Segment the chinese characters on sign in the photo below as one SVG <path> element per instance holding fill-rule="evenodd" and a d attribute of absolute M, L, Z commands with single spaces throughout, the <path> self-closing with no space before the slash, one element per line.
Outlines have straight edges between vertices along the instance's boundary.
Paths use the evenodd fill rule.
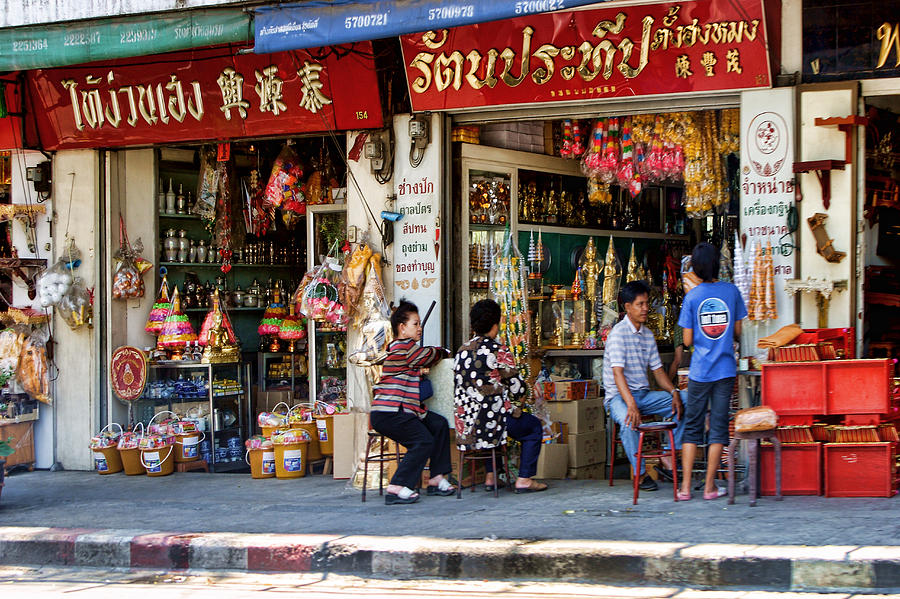
<path fill-rule="evenodd" d="M 762 0 L 742 2 L 739 10 L 728 0 L 698 0 L 687 2 L 630 6 L 545 14 L 403 36 L 401 40 L 414 111 L 594 98 L 757 88 L 771 86 Z"/>
<path fill-rule="evenodd" d="M 322 59 L 300 58 L 288 54 L 197 57 L 204 51 L 195 51 L 182 62 L 164 61 L 151 65 L 114 64 L 104 67 L 29 72 L 29 83 L 39 101 L 46 102 L 44 118 L 37 117 L 42 140 L 48 149 L 203 139 L 218 139 L 336 129 L 377 127 L 381 125 L 381 111 L 372 59 L 363 55 L 329 56 Z"/>

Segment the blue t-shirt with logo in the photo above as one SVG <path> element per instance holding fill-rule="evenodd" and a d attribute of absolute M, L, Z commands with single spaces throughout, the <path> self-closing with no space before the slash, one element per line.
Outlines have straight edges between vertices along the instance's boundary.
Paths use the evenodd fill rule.
<path fill-rule="evenodd" d="M 694 288 L 685 296 L 678 324 L 685 329 L 692 329 L 694 350 L 690 366 L 690 379 L 700 382 L 710 382 L 736 376 L 736 364 L 733 350 L 734 330 L 735 322 L 747 317 L 747 311 L 739 290 L 734 284 L 725 282 L 704 282 Z"/>

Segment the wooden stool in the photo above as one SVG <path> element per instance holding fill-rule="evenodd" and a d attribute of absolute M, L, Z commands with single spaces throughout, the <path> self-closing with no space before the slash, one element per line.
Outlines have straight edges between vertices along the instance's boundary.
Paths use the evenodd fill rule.
<path fill-rule="evenodd" d="M 386 453 L 384 449 L 385 437 L 375 431 L 369 429 L 365 455 L 362 486 L 362 502 L 366 502 L 367 482 L 368 467 L 370 463 L 375 463 L 379 464 L 379 495 L 383 495 L 383 484 L 384 464 L 388 462 L 396 461 L 399 467 L 400 460 L 406 453 L 401 454 L 399 448 L 399 444 L 395 443 L 395 451 Z M 380 451 L 374 455 L 370 453 L 376 441 Z"/>
<path fill-rule="evenodd" d="M 750 441 L 748 473 L 750 488 L 750 507 L 756 506 L 757 497 L 758 461 L 758 449 L 760 440 L 769 440 L 773 444 L 775 461 L 776 502 L 783 499 L 781 491 L 781 443 L 777 436 L 775 429 L 761 431 L 747 432 L 735 432 L 727 452 L 729 505 L 735 503 L 735 487 L 734 464 L 736 450 L 741 439 Z"/>
<path fill-rule="evenodd" d="M 633 504 L 637 504 L 641 477 L 639 472 L 641 463 L 644 458 L 659 458 L 670 456 L 672 461 L 673 487 L 673 497 L 677 503 L 678 482 L 676 454 L 673 431 L 678 424 L 672 421 L 663 421 L 643 424 L 638 425 L 639 434 L 638 449 L 636 456 L 636 461 L 633 470 Z M 660 453 L 643 454 L 643 447 L 645 433 L 655 433 L 660 435 L 661 446 L 666 435 L 669 441 L 669 450 L 660 449 Z"/>
<path fill-rule="evenodd" d="M 202 459 L 192 461 L 176 463 L 176 471 L 181 472 L 202 471 L 208 473 L 209 471 L 208 463 Z"/>
<path fill-rule="evenodd" d="M 494 476 L 494 488 L 493 493 L 495 498 L 499 498 L 499 473 L 497 469 L 497 446 L 489 449 L 470 450 L 468 451 L 459 450 L 459 462 L 460 466 L 459 479 L 457 485 L 457 498 L 461 500 L 462 494 L 462 474 L 466 459 L 470 464 L 470 471 L 472 474 L 472 480 L 471 491 L 475 493 L 475 463 L 479 461 L 485 461 L 490 460 L 493 468 Z M 503 452 L 502 457 L 504 470 L 510 490 L 513 491 L 514 484 L 510 476 L 508 455 L 507 450 L 507 446 L 505 443 L 502 447 Z"/>

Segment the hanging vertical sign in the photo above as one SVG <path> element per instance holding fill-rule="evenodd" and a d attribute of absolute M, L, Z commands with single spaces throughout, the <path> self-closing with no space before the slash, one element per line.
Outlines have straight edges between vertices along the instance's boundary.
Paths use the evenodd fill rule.
<path fill-rule="evenodd" d="M 440 195 L 440 143 L 433 142 L 425 149 L 418 166 L 412 167 L 408 116 L 395 117 L 396 155 L 394 181 L 396 197 L 396 211 L 403 216 L 394 224 L 394 298 L 404 298 L 417 304 L 423 318 L 432 301 L 436 302 L 423 332 L 423 345 L 442 345 L 441 315 L 443 310 L 441 288 L 441 261 L 442 257 Z M 431 139 L 439 140 L 440 119 L 435 115 L 431 120 Z"/>
<path fill-rule="evenodd" d="M 785 291 L 785 280 L 795 278 L 796 258 L 795 251 L 799 233 L 791 233 L 788 218 L 795 201 L 793 165 L 794 159 L 794 135 L 795 125 L 793 87 L 743 92 L 741 98 L 741 206 L 740 221 L 741 233 L 746 236 L 746 258 L 752 262 L 754 249 L 758 243 L 764 249 L 770 242 L 773 249 L 774 283 L 778 319 L 763 321 L 766 329 L 774 330 L 795 321 L 793 300 Z"/>

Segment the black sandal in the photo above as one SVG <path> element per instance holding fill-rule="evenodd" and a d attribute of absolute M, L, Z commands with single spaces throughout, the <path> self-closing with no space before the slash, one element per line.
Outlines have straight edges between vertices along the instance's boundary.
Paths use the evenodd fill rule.
<path fill-rule="evenodd" d="M 399 494 L 386 492 L 385 495 L 385 505 L 404 504 L 411 504 L 417 502 L 421 496 L 416 492 L 412 492 L 405 498 L 401 497 Z"/>

